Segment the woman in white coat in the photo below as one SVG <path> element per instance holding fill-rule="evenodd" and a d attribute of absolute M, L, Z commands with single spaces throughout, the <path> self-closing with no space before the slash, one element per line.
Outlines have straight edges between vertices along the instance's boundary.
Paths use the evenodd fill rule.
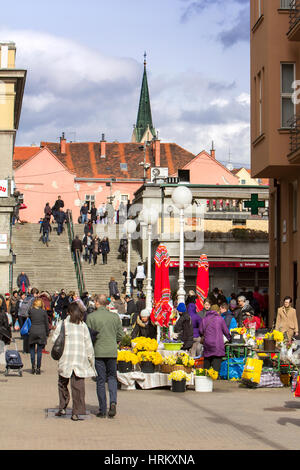
<path fill-rule="evenodd" d="M 85 398 L 85 378 L 96 376 L 96 371 L 94 365 L 94 350 L 88 327 L 83 321 L 83 314 L 76 302 L 72 302 L 68 308 L 68 317 L 64 320 L 65 328 L 65 342 L 63 355 L 58 362 L 58 372 L 59 376 L 58 381 L 59 405 L 59 410 L 55 416 L 65 416 L 67 407 L 70 400 L 70 394 L 68 388 L 69 380 L 71 380 L 71 388 L 73 405 L 71 420 L 76 421 L 80 420 L 79 415 L 86 415 Z M 53 335 L 52 341 L 55 342 L 61 330 L 62 324 L 62 320 L 58 325 Z"/>

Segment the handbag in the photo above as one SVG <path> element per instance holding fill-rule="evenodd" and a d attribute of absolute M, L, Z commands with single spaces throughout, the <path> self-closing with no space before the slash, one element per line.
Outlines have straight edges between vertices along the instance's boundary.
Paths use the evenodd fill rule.
<path fill-rule="evenodd" d="M 55 341 L 51 351 L 51 357 L 55 360 L 59 360 L 62 356 L 64 351 L 65 339 L 65 325 L 63 320 L 59 335 Z"/>
<path fill-rule="evenodd" d="M 24 336 L 28 335 L 31 327 L 31 322 L 30 318 L 27 318 L 22 327 L 20 331 L 21 336 Z"/>

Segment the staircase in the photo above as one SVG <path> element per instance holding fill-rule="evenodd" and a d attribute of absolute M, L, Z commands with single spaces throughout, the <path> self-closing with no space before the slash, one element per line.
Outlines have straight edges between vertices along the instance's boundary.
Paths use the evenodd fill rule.
<path fill-rule="evenodd" d="M 27 274 L 31 287 L 37 287 L 40 291 L 47 290 L 52 294 L 55 290 L 61 290 L 63 287 L 67 292 L 71 290 L 78 292 L 77 282 L 75 272 L 74 264 L 71 256 L 67 232 L 66 225 L 62 234 L 58 236 L 56 230 L 57 224 L 51 224 L 52 230 L 48 247 L 38 240 L 41 236 L 39 232 L 40 228 L 40 224 L 26 224 L 22 225 L 16 224 L 12 230 L 12 247 L 13 251 L 16 256 L 16 263 L 13 267 L 13 289 L 17 288 L 16 282 L 19 274 L 23 271 Z"/>
<path fill-rule="evenodd" d="M 97 263 L 94 267 L 93 260 L 91 264 L 82 260 L 82 266 L 86 289 L 91 294 L 108 294 L 108 284 L 111 277 L 114 277 L 118 284 L 119 290 L 122 294 L 123 288 L 123 280 L 124 282 L 123 272 L 127 270 L 127 262 L 123 262 L 119 256 L 118 250 L 122 233 L 122 226 L 118 225 L 110 225 L 94 224 L 93 227 L 94 231 L 93 235 L 98 235 L 101 240 L 104 236 L 108 237 L 110 246 L 110 253 L 108 254 L 107 265 L 102 265 L 102 254 L 98 255 Z M 131 270 L 133 273 L 137 265 L 141 260 L 140 256 L 133 248 L 131 251 Z M 78 235 L 81 240 L 84 238 L 84 224 L 74 224 L 74 236 Z"/>

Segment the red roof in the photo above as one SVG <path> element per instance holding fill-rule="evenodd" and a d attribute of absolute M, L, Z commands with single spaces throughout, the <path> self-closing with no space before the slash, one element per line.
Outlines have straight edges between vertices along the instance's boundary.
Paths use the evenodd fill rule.
<path fill-rule="evenodd" d="M 16 169 L 44 147 L 48 148 L 61 162 L 65 166 L 71 171 L 75 173 L 77 177 L 96 178 L 118 177 L 119 178 L 134 178 L 143 179 L 143 168 L 139 163 L 144 161 L 144 151 L 140 147 L 143 145 L 139 143 L 106 143 L 105 158 L 101 158 L 100 151 L 100 143 L 89 142 L 81 143 L 66 143 L 66 153 L 62 154 L 60 150 L 60 143 L 45 142 L 41 142 L 41 148 L 33 147 L 15 147 L 14 158 L 13 156 L 14 169 Z M 196 156 L 174 143 L 160 143 L 160 167 L 169 167 L 169 175 L 174 174 L 177 170 L 182 168 Z M 154 151 L 151 144 L 146 151 L 146 162 L 150 163 L 152 167 L 155 166 L 155 160 Z M 127 165 L 123 165 L 123 170 L 121 166 L 122 163 Z"/>

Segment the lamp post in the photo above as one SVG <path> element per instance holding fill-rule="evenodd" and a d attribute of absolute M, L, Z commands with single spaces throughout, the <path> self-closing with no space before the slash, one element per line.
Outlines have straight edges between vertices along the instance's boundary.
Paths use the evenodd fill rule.
<path fill-rule="evenodd" d="M 136 231 L 136 224 L 134 220 L 129 219 L 125 222 L 124 227 L 124 229 L 127 235 L 128 239 L 128 245 L 127 266 L 127 276 L 126 291 L 126 295 L 131 295 L 131 288 L 130 267 L 131 247 L 131 238 L 132 234 Z"/>
<path fill-rule="evenodd" d="M 172 200 L 175 206 L 179 209 L 180 213 L 180 220 L 179 218 L 180 226 L 180 250 L 179 271 L 178 286 L 179 284 L 178 295 L 178 303 L 185 303 L 185 291 L 184 286 L 185 282 L 184 275 L 184 222 L 184 210 L 191 205 L 192 201 L 192 193 L 188 187 L 184 186 L 179 186 L 172 192 Z"/>
<path fill-rule="evenodd" d="M 141 221 L 147 224 L 147 228 L 148 250 L 147 274 L 146 297 L 146 309 L 151 312 L 152 308 L 152 289 L 151 266 L 151 254 L 152 232 L 152 226 L 157 222 L 158 218 L 158 211 L 153 208 L 144 208 L 141 212 L 139 217 Z"/>

